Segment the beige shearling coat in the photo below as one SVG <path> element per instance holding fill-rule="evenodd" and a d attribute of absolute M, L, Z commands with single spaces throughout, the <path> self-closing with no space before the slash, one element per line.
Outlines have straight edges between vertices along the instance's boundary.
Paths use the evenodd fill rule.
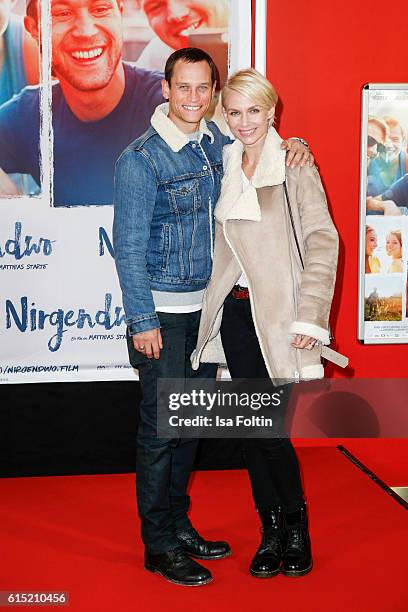
<path fill-rule="evenodd" d="M 216 225 L 213 268 L 212 275 L 205 293 L 197 346 L 191 357 L 193 369 L 198 369 L 200 361 L 226 362 L 219 335 L 224 300 L 238 280 L 243 270 L 248 280 L 252 313 L 259 343 L 270 378 L 277 383 L 322 378 L 324 374 L 321 362 L 322 345 L 329 344 L 328 320 L 335 283 L 338 252 L 338 236 L 328 211 L 326 199 L 317 169 L 307 166 L 290 169 L 285 166 L 285 151 L 280 149 L 281 140 L 274 128 L 270 127 L 258 165 L 247 190 L 242 189 L 242 162 L 243 144 L 238 140 L 224 149 L 224 174 L 220 198 L 215 209 Z M 296 349 L 291 346 L 294 334 L 305 334 L 319 340 L 313 350 Z M 285 176 L 295 225 L 304 264 L 303 271 L 297 250 L 283 188 Z"/>

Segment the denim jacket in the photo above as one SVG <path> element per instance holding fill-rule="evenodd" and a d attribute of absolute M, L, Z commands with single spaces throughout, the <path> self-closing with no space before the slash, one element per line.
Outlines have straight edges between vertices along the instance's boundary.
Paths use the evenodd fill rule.
<path fill-rule="evenodd" d="M 130 335 L 160 327 L 151 291 L 187 292 L 205 289 L 211 273 L 214 226 L 213 211 L 219 195 L 223 170 L 222 163 L 222 146 L 230 142 L 212 121 L 208 124 L 203 120 L 200 126 L 202 137 L 200 143 L 191 142 L 167 116 L 168 104 L 162 104 L 156 110 L 151 121 L 151 126 L 146 132 L 127 147 L 116 162 L 115 173 L 113 241 L 116 265 L 123 296 L 123 303 Z"/>

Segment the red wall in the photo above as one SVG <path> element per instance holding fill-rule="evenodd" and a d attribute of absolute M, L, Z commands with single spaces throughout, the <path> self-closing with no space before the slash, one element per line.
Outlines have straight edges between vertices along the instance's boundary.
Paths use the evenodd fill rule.
<path fill-rule="evenodd" d="M 359 345 L 357 338 L 359 177 L 360 109 L 361 86 L 368 82 L 408 82 L 408 59 L 406 39 L 407 3 L 402 0 L 394 0 L 391 12 L 384 3 L 377 0 L 363 0 L 352 2 L 320 0 L 294 1 L 268 0 L 267 45 L 267 75 L 276 88 L 281 99 L 279 130 L 282 136 L 302 136 L 309 141 L 326 188 L 333 216 L 341 238 L 339 269 L 332 320 L 338 349 L 349 357 L 352 370 L 347 374 L 362 377 L 404 377 L 408 370 L 408 345 Z M 328 375 L 342 376 L 343 372 L 337 368 Z"/>

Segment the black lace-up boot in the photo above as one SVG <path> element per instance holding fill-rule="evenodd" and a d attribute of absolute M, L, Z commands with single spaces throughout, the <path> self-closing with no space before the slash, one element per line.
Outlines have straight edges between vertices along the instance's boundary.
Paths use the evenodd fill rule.
<path fill-rule="evenodd" d="M 167 580 L 176 584 L 187 586 L 199 586 L 207 584 L 212 581 L 212 576 L 208 569 L 202 566 L 192 559 L 180 548 L 176 548 L 165 553 L 159 554 L 153 554 L 145 551 L 145 569 L 154 573 L 160 574 Z"/>
<path fill-rule="evenodd" d="M 229 544 L 223 541 L 212 541 L 206 540 L 193 528 L 190 529 L 183 532 L 178 532 L 176 535 L 181 548 L 189 555 L 196 558 L 205 560 L 226 558 L 231 555 L 231 550 Z"/>
<path fill-rule="evenodd" d="M 250 573 L 254 576 L 262 578 L 268 578 L 277 575 L 280 571 L 283 549 L 285 544 L 284 540 L 285 532 L 282 512 L 280 508 L 276 508 L 271 510 L 259 511 L 259 513 L 262 523 L 261 531 L 262 535 L 261 543 L 252 561 L 250 568 Z"/>
<path fill-rule="evenodd" d="M 287 531 L 287 544 L 282 559 L 282 573 L 287 576 L 293 577 L 302 576 L 311 571 L 313 564 L 312 560 L 311 545 L 308 527 L 308 522 L 306 508 L 304 504 L 298 511 L 285 514 L 286 529 Z"/>

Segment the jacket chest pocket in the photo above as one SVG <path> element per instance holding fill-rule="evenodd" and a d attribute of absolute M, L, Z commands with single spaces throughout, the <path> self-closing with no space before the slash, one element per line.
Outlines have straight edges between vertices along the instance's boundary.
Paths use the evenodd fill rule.
<path fill-rule="evenodd" d="M 201 202 L 199 190 L 199 182 L 196 178 L 192 180 L 184 181 L 180 181 L 165 188 L 168 195 L 171 210 L 178 214 L 191 214 L 200 207 Z"/>

